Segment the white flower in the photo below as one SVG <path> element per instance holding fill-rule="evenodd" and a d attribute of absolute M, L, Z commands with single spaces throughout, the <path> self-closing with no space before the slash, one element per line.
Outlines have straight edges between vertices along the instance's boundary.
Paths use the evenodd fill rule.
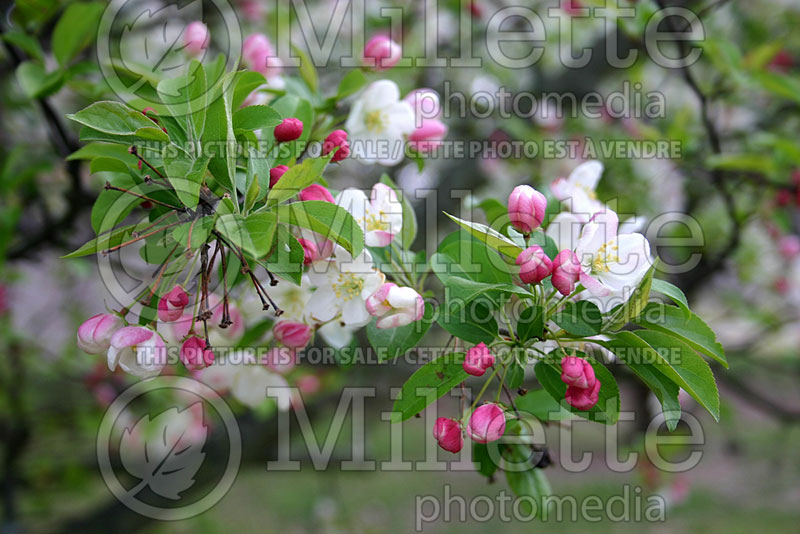
<path fill-rule="evenodd" d="M 582 222 L 586 222 L 597 212 L 603 209 L 604 205 L 596 199 L 595 190 L 603 172 L 603 165 L 597 161 L 588 161 L 575 168 L 570 174 L 568 178 L 560 178 L 551 183 L 551 190 L 556 198 L 561 201 L 570 203 L 569 209 Z"/>
<path fill-rule="evenodd" d="M 580 236 L 583 223 L 578 216 L 570 212 L 561 212 L 554 217 L 545 230 L 545 234 L 553 239 L 559 251 L 564 250 L 574 250 L 577 245 Z"/>
<path fill-rule="evenodd" d="M 373 83 L 365 90 L 354 104 L 345 124 L 345 129 L 350 137 L 350 142 L 364 163 L 378 163 L 389 166 L 398 164 L 404 158 L 404 136 L 410 134 L 414 128 L 414 111 L 409 103 L 401 100 L 398 86 L 390 80 L 380 80 Z"/>
<path fill-rule="evenodd" d="M 580 281 L 591 294 L 597 297 L 619 296 L 629 297 L 651 265 L 649 244 L 644 235 L 638 233 L 618 234 L 619 221 L 616 213 L 608 208 L 595 214 L 583 228 L 575 250 L 582 267 Z"/>
<path fill-rule="evenodd" d="M 401 231 L 403 222 L 402 213 L 402 204 L 398 199 L 394 190 L 386 184 L 378 183 L 373 186 L 370 200 L 363 191 L 353 188 L 349 188 L 341 192 L 336 199 L 338 205 L 348 211 L 360 225 L 364 233 L 365 245 L 370 246 L 381 247 L 388 246 L 397 234 Z"/>
<path fill-rule="evenodd" d="M 366 299 L 385 282 L 385 275 L 374 268 L 371 255 L 366 249 L 358 256 L 354 258 L 342 248 L 337 248 L 332 261 L 312 263 L 309 275 L 312 285 L 317 287 L 308 305 L 307 311 L 315 321 L 326 322 L 331 320 L 341 313 L 343 325 L 357 327 L 366 325 L 371 319 L 365 304 Z"/>
<path fill-rule="evenodd" d="M 336 320 L 322 325 L 317 331 L 321 336 L 327 345 L 336 349 L 341 349 L 350 345 L 352 341 L 355 328 L 346 326 Z"/>
<path fill-rule="evenodd" d="M 305 322 L 308 315 L 306 309 L 308 303 L 312 296 L 311 285 L 310 278 L 306 275 L 302 275 L 300 287 L 288 281 L 281 281 L 275 286 L 268 289 L 270 295 L 283 312 L 279 319 L 297 322 Z M 270 313 L 274 317 L 274 310 Z"/>
<path fill-rule="evenodd" d="M 110 346 L 107 353 L 107 361 L 109 369 L 113 371 L 119 366 L 123 371 L 141 378 L 148 378 L 158 375 L 167 362 L 167 353 L 165 343 L 158 333 L 145 327 L 135 326 L 127 326 L 116 331 L 110 338 Z"/>

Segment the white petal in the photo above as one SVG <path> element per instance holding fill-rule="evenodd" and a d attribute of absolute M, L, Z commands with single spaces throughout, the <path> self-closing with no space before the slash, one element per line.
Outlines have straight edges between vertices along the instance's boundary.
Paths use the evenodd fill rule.
<path fill-rule="evenodd" d="M 572 213 L 566 212 L 561 212 L 552 220 L 545 231 L 546 235 L 553 239 L 559 251 L 567 249 L 574 250 L 577 244 L 581 232 L 582 224 L 578 217 Z"/>
<path fill-rule="evenodd" d="M 359 100 L 364 102 L 364 111 L 370 111 L 384 108 L 399 101 L 400 97 L 400 93 L 399 88 L 395 82 L 388 80 L 378 80 L 370 85 L 365 91 Z"/>
<path fill-rule="evenodd" d="M 572 184 L 581 186 L 588 191 L 595 191 L 595 190 L 603 172 L 603 164 L 595 160 L 583 163 L 574 169 L 569 176 L 569 180 Z"/>
<path fill-rule="evenodd" d="M 319 288 L 313 295 L 308 304 L 307 311 L 314 320 L 322 322 L 328 321 L 334 318 L 341 308 L 341 300 L 336 297 L 332 287 L 328 286 Z"/>

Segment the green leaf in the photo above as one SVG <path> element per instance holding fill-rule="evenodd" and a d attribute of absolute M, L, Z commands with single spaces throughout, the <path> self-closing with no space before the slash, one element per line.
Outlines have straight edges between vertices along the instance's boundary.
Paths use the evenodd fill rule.
<path fill-rule="evenodd" d="M 687 343 L 697 351 L 707 355 L 728 369 L 728 364 L 723 347 L 717 340 L 714 332 L 700 317 L 690 311 L 687 317 L 684 311 L 677 307 L 666 305 L 662 303 L 653 302 L 648 305 L 640 316 L 632 322 L 649 329 L 665 333 L 678 338 Z"/>
<path fill-rule="evenodd" d="M 529 244 L 532 245 L 538 245 L 542 247 L 546 255 L 552 260 L 555 258 L 559 251 L 557 246 L 552 238 L 546 235 L 544 232 L 538 231 L 531 234 Z"/>
<path fill-rule="evenodd" d="M 249 212 L 252 209 L 260 195 L 260 187 L 257 179 L 253 179 L 247 189 L 245 197 L 244 210 L 245 212 Z"/>
<path fill-rule="evenodd" d="M 495 199 L 491 198 L 483 200 L 478 206 L 483 211 L 489 226 L 497 230 L 507 236 L 507 229 L 510 225 L 510 220 L 508 216 L 507 208 L 502 203 Z"/>
<path fill-rule="evenodd" d="M 588 420 L 608 424 L 615 424 L 619 417 L 620 402 L 619 389 L 613 376 L 604 366 L 580 353 L 575 354 L 587 360 L 591 364 L 597 378 L 601 384 L 597 404 L 589 410 L 578 410 L 566 402 L 565 397 L 567 386 L 561 379 L 561 366 L 541 361 L 535 365 L 536 376 L 543 388 L 566 410 Z"/>
<path fill-rule="evenodd" d="M 139 112 L 117 102 L 109 101 L 99 101 L 76 113 L 67 115 L 68 118 L 99 132 L 119 136 L 134 136 L 138 130 L 144 128 L 151 129 L 155 126 L 152 121 Z"/>
<path fill-rule="evenodd" d="M 266 255 L 272 248 L 277 220 L 273 213 L 256 213 L 246 217 L 236 214 L 228 214 L 220 216 L 216 223 L 216 228 L 227 240 L 250 254 L 257 259 Z"/>
<path fill-rule="evenodd" d="M 543 339 L 544 323 L 544 311 L 542 307 L 538 306 L 531 306 L 524 309 L 520 314 L 517 323 L 516 333 L 522 343 L 533 339 Z"/>
<path fill-rule="evenodd" d="M 16 72 L 17 79 L 25 94 L 30 98 L 34 99 L 45 98 L 51 95 L 60 89 L 64 82 L 63 72 L 59 70 L 49 73 L 47 73 L 41 65 L 32 61 L 24 61 L 17 67 Z"/>
<path fill-rule="evenodd" d="M 249 95 L 255 90 L 266 83 L 265 77 L 260 73 L 252 71 L 243 71 L 238 73 L 234 83 L 235 87 L 232 99 L 232 105 L 233 109 L 238 109 Z"/>
<path fill-rule="evenodd" d="M 233 131 L 231 103 L 232 93 L 232 84 L 228 78 L 236 73 L 231 73 L 222 80 L 222 85 L 225 89 L 221 96 L 212 101 L 207 108 L 205 126 L 202 137 L 204 149 L 212 147 L 218 147 L 222 150 L 214 150 L 215 153 L 209 163 L 209 168 L 217 182 L 224 187 L 229 189 L 233 196 L 234 204 L 238 206 L 238 193 L 235 186 L 236 152 L 235 147 L 236 139 Z"/>
<path fill-rule="evenodd" d="M 364 246 L 364 237 L 360 225 L 346 210 L 334 204 L 324 201 L 308 201 L 304 202 L 294 202 L 289 204 L 279 205 L 274 210 L 280 221 L 308 229 L 342 246 L 354 257 L 360 254 Z"/>
<path fill-rule="evenodd" d="M 445 215 L 465 229 L 478 240 L 490 248 L 499 252 L 511 258 L 516 259 L 518 255 L 522 252 L 522 248 L 508 238 L 497 231 L 483 224 L 460 219 L 445 212 Z"/>
<path fill-rule="evenodd" d="M 10 30 L 3 33 L 2 38 L 7 42 L 15 46 L 30 56 L 37 61 L 44 62 L 44 54 L 40 44 L 36 38 L 18 30 Z"/>
<path fill-rule="evenodd" d="M 470 376 L 463 370 L 464 352 L 446 354 L 424 365 L 415 371 L 408 380 L 404 383 L 398 396 L 394 403 L 390 421 L 394 423 L 404 421 L 420 412 L 427 406 L 441 397 Z"/>
<path fill-rule="evenodd" d="M 418 231 L 418 225 L 415 213 L 406 193 L 394 183 L 388 175 L 383 174 L 380 181 L 393 189 L 402 203 L 402 230 L 400 236 L 400 242 L 405 250 L 410 250 Z"/>
<path fill-rule="evenodd" d="M 439 255 L 435 255 L 439 261 L 434 262 L 434 257 L 431 258 L 431 265 L 432 269 L 443 283 L 451 276 L 458 276 L 486 283 L 512 283 L 513 279 L 510 273 L 518 268 L 505 262 L 502 256 L 485 246 L 485 244 L 472 237 L 465 231 L 457 231 L 450 234 L 443 239 L 438 248 Z"/>
<path fill-rule="evenodd" d="M 489 307 L 480 303 L 473 303 L 472 305 L 452 310 L 446 305 L 441 307 L 437 322 L 446 331 L 457 338 L 472 343 L 491 343 L 497 337 L 499 327 Z"/>
<path fill-rule="evenodd" d="M 297 56 L 299 56 L 300 61 L 299 72 L 301 77 L 306 84 L 314 93 L 318 92 L 319 86 L 318 74 L 317 73 L 314 64 L 305 52 L 299 48 L 293 45 L 292 48 Z"/>
<path fill-rule="evenodd" d="M 666 281 L 653 278 L 651 286 L 651 290 L 662 294 L 668 297 L 681 308 L 685 315 L 691 313 L 686 296 L 680 288 Z"/>
<path fill-rule="evenodd" d="M 213 217 L 207 216 L 190 221 L 177 226 L 173 229 L 172 234 L 173 239 L 184 247 L 188 247 L 192 250 L 197 250 L 206 242 L 214 226 L 214 221 Z M 191 243 L 189 243 L 189 235 L 191 231 Z"/>
<path fill-rule="evenodd" d="M 491 477 L 496 472 L 498 467 L 497 463 L 493 461 L 489 453 L 487 444 L 473 442 L 472 457 L 474 463 L 477 471 L 482 475 L 486 477 Z"/>
<path fill-rule="evenodd" d="M 269 191 L 266 206 L 269 208 L 296 195 L 298 192 L 319 180 L 333 155 L 333 154 L 318 158 L 307 158 L 302 163 L 292 166 L 281 178 L 274 188 Z"/>
<path fill-rule="evenodd" d="M 61 66 L 66 66 L 85 48 L 93 41 L 97 34 L 97 29 L 101 17 L 107 5 L 102 2 L 76 2 L 69 5 L 58 21 L 53 31 L 51 47 L 54 55 Z"/>
<path fill-rule="evenodd" d="M 569 334 L 580 337 L 587 337 L 596 335 L 600 333 L 602 324 L 602 315 L 596 304 L 590 301 L 580 301 L 578 302 L 568 301 L 564 308 L 553 316 L 552 320 Z"/>
<path fill-rule="evenodd" d="M 399 358 L 416 346 L 429 329 L 433 321 L 435 309 L 431 303 L 426 303 L 423 318 L 408 325 L 389 329 L 378 329 L 376 325 L 377 319 L 373 320 L 367 327 L 367 337 L 371 345 L 378 355 L 378 361 L 382 362 L 391 359 Z"/>
<path fill-rule="evenodd" d="M 509 366 L 505 376 L 505 384 L 508 388 L 515 389 L 520 387 L 524 381 L 525 375 L 525 368 L 516 361 L 512 361 Z"/>
<path fill-rule="evenodd" d="M 301 284 L 303 271 L 304 251 L 302 247 L 295 237 L 290 232 L 285 225 L 278 225 L 276 233 L 276 244 L 275 248 L 267 258 L 265 268 L 274 274 L 297 285 Z"/>
<path fill-rule="evenodd" d="M 645 343 L 637 348 L 640 355 L 653 361 L 658 370 L 686 391 L 711 413 L 715 420 L 719 420 L 719 395 L 713 375 L 709 366 L 691 347 L 679 339 L 663 333 L 649 330 L 640 330 L 632 333 Z M 633 344 L 632 338 L 626 335 L 626 342 Z M 617 338 L 626 332 L 616 334 Z"/>
<path fill-rule="evenodd" d="M 118 228 L 106 233 L 99 235 L 74 251 L 66 255 L 61 257 L 62 259 L 77 258 L 97 253 L 120 244 L 132 238 L 133 233 L 148 227 L 151 225 L 151 221 L 144 221 L 139 223 Z"/>
<path fill-rule="evenodd" d="M 510 445 L 504 452 L 504 457 L 513 462 L 520 465 L 529 464 L 529 469 L 505 469 L 506 479 L 511 490 L 518 497 L 529 497 L 535 501 L 535 506 L 530 499 L 522 499 L 518 501 L 520 513 L 527 517 L 546 516 L 547 512 L 542 507 L 548 503 L 543 499 L 551 493 L 550 485 L 541 469 L 532 467 L 529 460 L 530 448 L 520 445 Z"/>
<path fill-rule="evenodd" d="M 166 163 L 165 168 L 167 180 L 172 185 L 180 200 L 187 208 L 193 209 L 198 205 L 199 199 L 199 194 L 206 172 L 210 157 L 206 156 L 197 160 L 179 159 L 173 160 Z"/>
<path fill-rule="evenodd" d="M 532 414 L 542 421 L 559 421 L 575 418 L 574 414 L 567 410 L 544 389 L 537 389 L 516 397 L 515 402 L 518 409 Z"/>
<path fill-rule="evenodd" d="M 233 116 L 233 125 L 234 129 L 240 129 L 250 131 L 273 128 L 281 123 L 282 119 L 280 115 L 275 110 L 268 106 L 264 105 L 253 105 L 237 110 Z"/>
<path fill-rule="evenodd" d="M 357 92 L 366 85 L 367 81 L 366 77 L 360 69 L 352 69 L 342 79 L 337 89 L 336 100 L 340 100 Z"/>

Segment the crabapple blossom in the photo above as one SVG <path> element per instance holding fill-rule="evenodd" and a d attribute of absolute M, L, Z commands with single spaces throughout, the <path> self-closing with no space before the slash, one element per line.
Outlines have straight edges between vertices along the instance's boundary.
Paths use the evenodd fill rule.
<path fill-rule="evenodd" d="M 270 178 L 269 185 L 271 189 L 277 184 L 280 179 L 289 169 L 289 167 L 285 165 L 278 165 L 270 170 Z"/>
<path fill-rule="evenodd" d="M 545 234 L 553 240 L 558 250 L 574 250 L 577 244 L 584 221 L 574 214 L 566 211 L 557 214 L 550 222 L 545 230 Z"/>
<path fill-rule="evenodd" d="M 570 211 L 582 222 L 586 222 L 596 213 L 604 208 L 603 204 L 596 199 L 595 190 L 603 172 L 603 164 L 597 161 L 587 161 L 574 169 L 567 178 L 560 178 L 551 183 L 551 190 L 554 196 L 560 201 L 570 203 Z"/>
<path fill-rule="evenodd" d="M 591 388 L 582 388 L 575 386 L 568 386 L 565 395 L 565 401 L 578 410 L 588 410 L 597 404 L 599 397 L 599 392 L 601 385 L 600 381 L 596 380 Z"/>
<path fill-rule="evenodd" d="M 433 429 L 433 435 L 440 447 L 445 450 L 452 453 L 458 453 L 463 447 L 463 438 L 461 426 L 456 420 L 448 418 L 439 417 L 435 422 Z"/>
<path fill-rule="evenodd" d="M 799 255 L 800 255 L 800 238 L 796 235 L 786 235 L 779 238 L 778 245 L 780 253 L 785 259 L 791 259 Z"/>
<path fill-rule="evenodd" d="M 275 139 L 277 143 L 288 142 L 298 139 L 302 134 L 304 126 L 302 122 L 296 118 L 287 118 L 274 128 L 273 133 Z"/>
<path fill-rule="evenodd" d="M 277 406 L 280 411 L 286 411 L 290 409 L 292 400 L 291 392 L 285 378 L 278 374 L 267 370 L 265 367 L 256 365 L 232 365 L 235 369 L 230 390 L 235 399 L 249 407 L 254 408 L 260 406 L 267 398 L 267 388 L 276 388 L 272 391 L 273 396 L 277 394 Z"/>
<path fill-rule="evenodd" d="M 188 305 L 189 301 L 188 295 L 180 285 L 177 285 L 159 300 L 158 307 L 158 318 L 164 322 L 172 322 L 177 320 L 182 316 L 184 308 Z"/>
<path fill-rule="evenodd" d="M 546 197 L 531 186 L 521 185 L 514 188 L 508 199 L 508 213 L 510 221 L 514 228 L 524 234 L 529 234 L 534 230 L 540 226 L 544 218 L 547 205 Z"/>
<path fill-rule="evenodd" d="M 334 163 L 339 162 L 347 158 L 350 154 L 350 146 L 348 140 L 348 133 L 341 129 L 340 130 L 336 130 L 327 136 L 323 143 L 322 152 L 323 156 L 328 154 L 335 149 L 338 149 L 330 161 Z"/>
<path fill-rule="evenodd" d="M 141 326 L 127 326 L 118 330 L 111 336 L 109 348 L 107 354 L 108 367 L 113 372 L 118 366 L 124 371 L 137 377 L 146 378 L 158 375 L 167 362 L 167 355 L 165 343 L 157 332 Z"/>
<path fill-rule="evenodd" d="M 519 275 L 522 281 L 527 284 L 537 284 L 550 275 L 552 270 L 552 263 L 550 259 L 546 254 L 541 246 L 534 245 L 522 251 L 516 258 L 516 264 L 520 266 L 520 271 Z"/>
<path fill-rule="evenodd" d="M 378 318 L 375 326 L 380 329 L 394 328 L 407 325 L 422 318 L 424 311 L 424 300 L 412 287 L 399 287 L 393 283 L 385 283 L 365 301 L 366 308 L 369 314 Z"/>
<path fill-rule="evenodd" d="M 290 348 L 304 348 L 310 341 L 312 333 L 312 327 L 303 323 L 283 320 L 277 323 L 273 328 L 273 333 L 277 341 Z"/>
<path fill-rule="evenodd" d="M 298 195 L 301 201 L 324 201 L 334 203 L 335 201 L 331 193 L 324 186 L 317 184 L 312 184 L 301 191 Z"/>
<path fill-rule="evenodd" d="M 389 80 L 378 80 L 367 87 L 353 105 L 345 125 L 353 142 L 361 149 L 359 160 L 366 164 L 377 163 L 388 166 L 397 165 L 404 157 L 404 138 L 414 130 L 414 111 L 409 103 L 400 100 L 400 92 L 397 84 Z"/>
<path fill-rule="evenodd" d="M 465 355 L 465 359 L 462 365 L 464 370 L 469 374 L 475 376 L 482 376 L 488 368 L 494 365 L 495 361 L 495 357 L 484 343 L 482 342 L 468 350 Z"/>
<path fill-rule="evenodd" d="M 385 282 L 385 275 L 375 268 L 370 253 L 365 249 L 360 255 L 354 258 L 342 248 L 337 248 L 331 261 L 313 263 L 309 272 L 312 285 L 318 287 L 307 306 L 307 311 L 315 321 L 328 322 L 341 313 L 341 321 L 346 326 L 365 326 L 371 319 L 364 302 Z"/>
<path fill-rule="evenodd" d="M 77 344 L 80 349 L 89 354 L 104 354 L 109 348 L 110 344 L 110 340 L 114 332 L 123 326 L 123 321 L 118 315 L 106 313 L 93 316 L 80 325 L 77 332 Z"/>
<path fill-rule="evenodd" d="M 441 113 L 440 97 L 437 92 L 432 89 L 422 88 L 411 91 L 405 96 L 403 100 L 411 105 L 414 111 L 417 126 L 421 124 L 424 119 L 435 119 L 440 117 Z"/>
<path fill-rule="evenodd" d="M 573 292 L 582 272 L 580 263 L 575 253 L 571 250 L 563 250 L 557 254 L 552 263 L 552 274 L 551 281 L 553 286 L 564 296 L 568 296 Z"/>
<path fill-rule="evenodd" d="M 400 45 L 385 35 L 376 35 L 367 42 L 364 49 L 364 65 L 379 71 L 389 69 L 395 66 L 402 57 L 402 50 Z"/>
<path fill-rule="evenodd" d="M 183 342 L 180 351 L 180 359 L 188 369 L 195 370 L 203 368 L 214 363 L 215 355 L 212 349 L 208 348 L 204 339 L 193 335 Z"/>
<path fill-rule="evenodd" d="M 478 443 L 486 443 L 498 440 L 503 436 L 506 424 L 504 411 L 496 403 L 488 403 L 476 408 L 474 412 L 471 414 L 467 428 L 467 433 L 472 440 Z"/>
<path fill-rule="evenodd" d="M 569 386 L 573 386 L 584 389 L 593 387 L 596 380 L 593 368 L 587 360 L 574 356 L 565 356 L 562 360 L 561 364 L 562 368 L 561 380 Z"/>
<path fill-rule="evenodd" d="M 650 246 L 644 235 L 638 233 L 618 234 L 619 221 L 616 213 L 607 208 L 602 211 L 595 213 L 582 230 L 575 252 L 581 264 L 580 282 L 593 296 L 602 297 L 613 295 L 625 296 L 636 287 L 650 267 Z"/>
<path fill-rule="evenodd" d="M 370 199 L 362 190 L 351 188 L 346 189 L 337 196 L 336 202 L 353 216 L 363 229 L 366 246 L 382 247 L 388 246 L 402 229 L 403 220 L 402 215 L 402 205 L 393 189 L 384 183 L 378 183 L 373 186 Z"/>
<path fill-rule="evenodd" d="M 209 45 L 210 35 L 206 25 L 199 21 L 195 21 L 188 24 L 184 30 L 183 37 L 184 49 L 188 55 L 195 57 L 200 56 Z"/>

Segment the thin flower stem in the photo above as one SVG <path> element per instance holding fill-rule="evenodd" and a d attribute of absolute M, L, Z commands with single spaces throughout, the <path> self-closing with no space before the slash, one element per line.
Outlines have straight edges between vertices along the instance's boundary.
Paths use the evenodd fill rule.
<path fill-rule="evenodd" d="M 139 154 L 136 146 L 130 146 L 129 149 L 129 153 L 133 155 L 139 159 L 142 163 L 146 165 L 154 172 L 163 180 L 166 180 L 165 176 L 156 168 Z"/>
<path fill-rule="evenodd" d="M 494 365 L 492 374 L 488 377 L 483 386 L 475 398 L 470 408 L 469 412 L 472 413 L 474 410 L 477 404 L 488 387 L 490 383 L 499 370 L 501 366 Z"/>
<path fill-rule="evenodd" d="M 126 193 L 157 205 L 171 209 L 177 211 L 186 211 L 187 208 L 183 207 L 177 207 L 157 200 L 124 188 L 119 187 L 111 185 L 110 182 L 106 182 L 103 189 L 116 191 Z"/>

